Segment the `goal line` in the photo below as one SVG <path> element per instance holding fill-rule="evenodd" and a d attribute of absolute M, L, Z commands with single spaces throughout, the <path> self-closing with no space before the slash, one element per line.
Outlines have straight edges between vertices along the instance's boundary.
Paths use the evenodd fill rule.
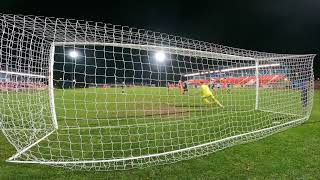
<path fill-rule="evenodd" d="M 198 148 L 209 146 L 218 145 L 225 142 L 235 140 L 242 139 L 240 138 L 245 137 L 247 141 L 251 139 L 256 139 L 255 135 L 267 134 L 270 135 L 278 131 L 282 131 L 286 129 L 280 129 L 282 128 L 295 125 L 296 124 L 304 122 L 304 120 L 308 118 L 306 117 L 304 118 L 297 119 L 286 123 L 276 125 L 272 127 L 262 129 L 258 130 L 229 137 L 219 140 L 190 147 L 182 149 L 160 153 L 141 156 L 132 157 L 117 159 L 99 160 L 77 161 L 58 161 L 54 162 L 46 161 L 25 161 L 13 160 L 15 159 L 22 154 L 52 134 L 52 133 L 57 130 L 54 130 L 33 144 L 27 147 L 27 148 L 8 159 L 7 162 L 17 163 L 32 164 L 46 164 L 50 165 L 67 164 L 74 164 L 103 163 L 108 163 L 124 161 L 135 160 L 150 158 L 169 155 L 194 150 Z M 241 143 L 245 143 L 246 141 L 242 142 L 238 142 Z M 228 146 L 223 147 L 227 149 Z M 214 149 L 211 150 L 214 151 Z"/>

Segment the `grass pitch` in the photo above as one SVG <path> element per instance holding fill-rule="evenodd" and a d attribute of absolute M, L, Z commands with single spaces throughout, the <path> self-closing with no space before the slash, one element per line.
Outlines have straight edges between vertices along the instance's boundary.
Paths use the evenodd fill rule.
<path fill-rule="evenodd" d="M 168 93 L 166 89 L 153 89 L 151 93 L 149 88 L 128 88 L 125 95 L 121 95 L 121 92 L 106 92 L 102 89 L 86 89 L 86 94 L 81 90 L 55 91 L 57 109 L 59 128 L 63 131 L 69 128 L 82 127 L 84 132 L 89 128 L 93 128 L 98 126 L 97 122 L 86 119 L 99 120 L 99 126 L 112 126 L 117 128 L 106 130 L 106 134 L 113 134 L 113 142 L 117 144 L 113 150 L 113 155 L 121 157 L 136 153 L 134 151 L 126 152 L 128 148 L 124 142 L 130 142 L 131 147 L 147 147 L 146 152 L 162 152 L 179 148 L 196 145 L 235 134 L 247 132 L 270 125 L 270 121 L 288 119 L 289 115 L 284 118 L 270 118 L 272 114 L 265 112 L 253 112 L 248 110 L 253 109 L 255 100 L 254 92 L 250 92 L 250 90 L 236 91 L 230 94 L 226 93 L 216 95 L 227 108 L 223 110 L 214 106 L 204 106 L 197 92 L 189 92 L 189 96 L 179 96 L 173 91 Z M 168 165 L 152 167 L 140 170 L 133 170 L 121 172 L 78 172 L 35 165 L 15 165 L 3 162 L 15 152 L 4 139 L 3 135 L 0 139 L 0 179 L 9 177 L 32 178 L 77 178 L 81 177 L 110 178 L 177 178 L 199 178 L 204 177 L 227 178 L 243 176 L 260 177 L 296 176 L 305 177 L 316 177 L 313 172 L 319 171 L 320 157 L 315 150 L 319 135 L 318 131 L 313 130 L 320 127 L 316 120 L 320 117 L 319 108 L 319 91 L 315 97 L 314 110 L 310 120 L 303 125 L 256 142 L 237 146 L 200 158 Z M 281 92 L 273 93 L 266 91 L 261 94 L 261 107 L 271 111 L 277 108 L 285 113 L 290 114 L 290 110 L 300 102 L 300 95 L 293 92 L 287 97 L 281 96 Z M 105 154 L 92 154 L 92 150 L 101 149 L 101 147 L 91 147 L 81 149 L 90 153 L 77 152 L 80 154 L 71 154 L 67 152 L 62 156 L 71 158 L 79 156 L 86 158 L 94 156 L 108 157 L 108 150 L 111 154 L 111 150 L 106 148 Z M 81 144 L 91 143 L 95 138 L 83 138 L 81 142 L 76 136 L 72 140 L 75 145 L 74 150 L 79 149 Z M 223 131 L 220 136 L 214 133 L 219 131 L 217 127 L 224 129 L 233 128 L 229 131 Z M 286 104 L 286 98 L 294 98 L 297 103 Z M 280 97 L 270 105 L 270 95 Z M 102 139 L 102 144 L 107 144 L 111 137 L 104 134 L 105 143 Z M 98 132 L 90 131 L 91 137 L 101 137 Z M 260 118 L 266 121 L 254 126 L 255 120 Z M 209 121 L 210 118 L 224 119 L 224 122 Z M 241 122 L 246 122 L 245 128 L 239 126 Z M 123 129 L 130 126 L 132 132 Z M 178 137 L 184 137 L 182 141 L 176 141 Z M 134 123 L 148 126 L 142 126 L 133 126 Z M 129 137 L 128 133 L 133 137 L 129 140 L 124 138 Z M 122 91 L 118 89 L 110 89 L 109 91 Z M 166 127 L 165 131 L 156 127 Z M 298 168 L 303 168 L 305 172 L 300 172 Z M 155 139 L 164 139 L 161 143 Z M 61 111 L 67 108 L 71 111 Z M 52 136 L 51 142 L 56 141 Z M 69 135 L 75 133 L 68 131 Z M 142 152 L 137 152 L 138 156 Z"/>

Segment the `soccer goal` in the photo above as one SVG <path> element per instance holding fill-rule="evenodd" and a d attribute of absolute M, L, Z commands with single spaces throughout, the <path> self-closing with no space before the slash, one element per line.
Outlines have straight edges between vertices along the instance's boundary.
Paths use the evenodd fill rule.
<path fill-rule="evenodd" d="M 77 169 L 104 171 L 109 170 L 119 170 L 171 163 L 204 155 L 235 145 L 259 139 L 302 123 L 309 118 L 313 101 L 313 54 L 305 54 L 299 55 L 266 53 L 233 48 L 146 30 L 108 24 L 67 19 L 32 16 L 22 16 L 1 14 L 0 69 L 0 127 L 7 140 L 17 151 L 6 161 L 16 163 L 32 163 Z"/>

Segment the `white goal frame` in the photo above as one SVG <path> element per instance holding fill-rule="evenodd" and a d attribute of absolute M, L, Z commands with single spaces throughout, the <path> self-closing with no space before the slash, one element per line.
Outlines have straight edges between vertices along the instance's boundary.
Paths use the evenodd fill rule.
<path fill-rule="evenodd" d="M 227 55 L 219 53 L 209 53 L 204 51 L 192 50 L 191 51 L 187 49 L 155 46 L 141 45 L 131 44 L 109 43 L 85 42 L 55 42 L 51 44 L 50 53 L 50 70 L 48 78 L 49 80 L 49 92 L 50 106 L 52 117 L 52 122 L 55 129 L 34 143 L 19 152 L 7 160 L 7 162 L 34 164 L 66 164 L 93 163 L 112 162 L 132 160 L 142 159 L 160 156 L 163 156 L 176 153 L 188 151 L 202 147 L 213 145 L 239 139 L 246 136 L 256 135 L 259 133 L 266 133 L 269 131 L 279 129 L 279 128 L 297 124 L 304 122 L 308 117 L 301 118 L 284 124 L 280 124 L 273 127 L 269 128 L 262 129 L 248 133 L 233 136 L 219 140 L 204 144 L 192 147 L 169 152 L 137 157 L 109 160 L 78 161 L 56 162 L 23 161 L 15 160 L 22 154 L 31 148 L 36 145 L 49 136 L 56 130 L 58 129 L 58 125 L 56 113 L 55 108 L 54 93 L 53 80 L 53 68 L 54 60 L 55 46 L 70 45 L 92 45 L 109 46 L 131 48 L 139 49 L 144 50 L 150 50 L 157 51 L 161 50 L 167 53 L 170 53 L 170 51 L 179 52 L 189 52 L 184 54 L 189 56 L 191 52 L 195 56 L 214 58 L 232 59 L 247 60 L 255 60 L 256 84 L 256 97 L 255 110 L 258 110 L 259 106 L 259 63 L 260 59 L 249 58 L 245 57 L 231 55 Z M 22 74 L 26 76 L 45 77 L 40 75 Z M 271 112 L 278 113 L 273 111 L 268 111 Z M 300 57 L 297 54 L 296 57 Z M 266 60 L 265 58 L 260 60 Z M 261 111 L 267 111 L 266 109 Z M 292 115 L 297 115 L 295 114 L 289 114 Z M 291 57 L 295 57 L 294 55 Z"/>
<path fill-rule="evenodd" d="M 163 34 L 151 33 L 150 39 L 145 39 L 139 36 L 145 35 L 139 30 L 136 31 L 138 40 L 123 37 L 126 27 L 112 26 L 113 33 L 112 40 L 107 40 L 105 36 L 99 35 L 100 39 L 96 39 L 100 26 L 103 32 L 106 33 L 107 24 L 103 24 L 73 20 L 68 20 L 52 18 L 28 16 L 4 15 L 0 14 L 3 25 L 3 39 L 7 38 L 4 34 L 20 25 L 28 30 L 19 33 L 23 37 L 24 33 L 33 36 L 41 36 L 43 44 L 47 45 L 48 54 L 43 50 L 38 57 L 31 57 L 27 60 L 34 61 L 40 61 L 36 58 L 46 58 L 42 60 L 47 62 L 45 71 L 40 70 L 28 73 L 21 70 L 12 71 L 7 69 L 2 70 L 0 65 L 0 74 L 5 74 L 8 76 L 14 76 L 34 78 L 36 82 L 42 82 L 35 78 L 45 79 L 48 87 L 43 94 L 35 94 L 46 96 L 49 102 L 48 107 L 50 118 L 50 123 L 46 122 L 39 123 L 41 128 L 27 129 L 23 126 L 11 124 L 5 120 L 16 117 L 6 111 L 0 111 L 0 128 L 8 140 L 17 151 L 14 155 L 7 159 L 7 162 L 33 164 L 42 164 L 61 167 L 65 167 L 73 169 L 89 169 L 94 168 L 101 170 L 140 168 L 149 165 L 165 164 L 205 155 L 238 144 L 245 143 L 262 138 L 287 129 L 305 122 L 309 118 L 313 104 L 313 80 L 308 87 L 308 103 L 306 112 L 302 113 L 288 112 L 281 112 L 261 106 L 261 90 L 260 83 L 261 81 L 259 72 L 261 68 L 270 66 L 266 62 L 274 63 L 282 60 L 288 62 L 292 61 L 307 60 L 311 68 L 314 54 L 279 54 L 259 52 L 227 47 Z M 69 130 L 68 127 L 64 129 L 59 122 L 59 117 L 55 102 L 54 67 L 55 62 L 56 48 L 66 46 L 105 46 L 133 49 L 141 51 L 154 52 L 160 51 L 166 54 L 173 54 L 188 57 L 195 57 L 201 59 L 216 59 L 220 61 L 235 61 L 245 64 L 240 66 L 241 70 L 251 69 L 254 74 L 255 85 L 251 87 L 254 92 L 252 109 L 243 111 L 253 112 L 258 111 L 282 115 L 294 116 L 294 119 L 283 123 L 275 121 L 274 122 L 268 121 L 268 126 L 247 132 L 209 141 L 208 142 L 169 151 L 132 156 L 101 159 L 85 159 L 77 158 L 73 159 L 63 158 L 57 160 L 52 157 L 48 159 L 42 157 L 41 152 L 33 152 L 32 148 L 40 147 L 42 142 L 47 141 L 50 145 L 50 137 L 55 136 L 59 139 L 60 130 Z M 35 139 L 21 143 L 21 140 L 14 140 L 19 130 L 27 137 L 29 132 Z M 76 32 L 79 27 L 82 40 L 73 39 L 67 36 Z M 9 59 L 17 55 L 14 52 L 7 53 L 0 50 L 2 55 Z M 189 73 L 190 77 L 201 73 L 200 68 Z M 221 72 L 221 70 L 209 69 L 207 74 Z M 74 22 L 76 27 L 68 29 L 67 24 Z M 5 97 L 10 93 L 0 91 L 0 97 Z M 1 41 L 0 45 L 4 49 L 10 49 L 10 45 L 6 46 Z M 114 34 L 121 34 L 121 40 L 116 39 Z M 33 41 L 26 40 L 27 43 L 31 43 L 30 48 L 31 55 Z M 313 79 L 313 73 L 309 71 L 308 79 Z M 11 39 L 8 38 L 8 42 L 16 40 L 13 34 Z M 161 38 L 170 40 L 158 42 L 156 41 Z M 251 66 L 245 66 L 246 62 L 251 62 Z M 86 30 L 91 28 L 95 32 L 93 33 Z M 44 116 L 44 112 L 40 111 L 40 116 Z M 147 37 L 151 31 L 146 31 Z M 60 140 L 58 142 L 61 154 Z M 52 147 L 48 146 L 50 153 Z M 60 27 L 66 26 L 64 30 Z M 32 124 L 33 119 L 29 119 L 31 123 Z M 73 129 L 80 129 L 80 126 Z M 134 31 L 131 28 L 129 32 Z M 14 99 L 11 101 L 20 101 Z"/>

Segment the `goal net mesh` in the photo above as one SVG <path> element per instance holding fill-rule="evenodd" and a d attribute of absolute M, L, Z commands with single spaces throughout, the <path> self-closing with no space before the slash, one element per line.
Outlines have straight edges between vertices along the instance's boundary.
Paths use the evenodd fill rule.
<path fill-rule="evenodd" d="M 17 151 L 8 161 L 22 163 L 37 163 L 74 169 L 97 170 L 106 170 L 138 168 L 159 164 L 171 163 L 200 156 L 223 149 L 230 146 L 259 139 L 301 123 L 308 119 L 312 108 L 313 96 L 313 54 L 300 55 L 278 54 L 250 51 L 213 44 L 146 30 L 108 24 L 67 19 L 29 16 L 21 16 L 1 14 L 0 19 L 1 24 L 0 57 L 0 128 L 7 139 Z M 201 90 L 203 86 L 208 86 L 212 94 L 208 98 Z M 215 101 L 205 102 L 213 96 L 223 107 L 219 106 Z"/>

